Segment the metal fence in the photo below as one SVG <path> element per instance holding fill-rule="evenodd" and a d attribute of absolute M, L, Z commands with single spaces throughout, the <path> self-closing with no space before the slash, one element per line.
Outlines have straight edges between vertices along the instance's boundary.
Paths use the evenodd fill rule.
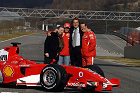
<path fill-rule="evenodd" d="M 136 32 L 134 28 L 133 31 L 134 32 L 127 32 L 127 46 L 140 46 L 140 32 Z"/>

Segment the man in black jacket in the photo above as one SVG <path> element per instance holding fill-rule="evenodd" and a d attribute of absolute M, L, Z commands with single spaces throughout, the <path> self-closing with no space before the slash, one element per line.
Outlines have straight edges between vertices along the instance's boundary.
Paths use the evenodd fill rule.
<path fill-rule="evenodd" d="M 44 50 L 44 55 L 45 53 L 44 62 L 45 64 L 49 64 L 54 60 L 52 59 L 56 59 L 57 51 L 59 47 L 59 45 L 58 34 L 54 32 L 51 32 L 51 36 L 47 36 L 46 41 L 45 39 Z"/>
<path fill-rule="evenodd" d="M 60 37 L 63 33 L 64 32 L 64 28 L 62 27 L 57 27 L 59 28 L 55 30 L 57 31 L 51 32 L 51 34 L 49 37 L 48 35 L 45 41 L 44 48 L 44 64 L 50 64 L 53 60 L 53 59 L 57 60 L 57 56 L 60 50 L 60 45 L 59 40 L 60 42 Z"/>
<path fill-rule="evenodd" d="M 83 32 L 81 31 L 79 19 L 78 18 L 74 18 L 72 21 L 72 26 L 70 30 L 70 34 L 69 45 L 70 53 L 71 65 L 76 66 L 77 66 L 81 67 L 82 65 L 82 58 L 81 53 L 82 39 Z"/>

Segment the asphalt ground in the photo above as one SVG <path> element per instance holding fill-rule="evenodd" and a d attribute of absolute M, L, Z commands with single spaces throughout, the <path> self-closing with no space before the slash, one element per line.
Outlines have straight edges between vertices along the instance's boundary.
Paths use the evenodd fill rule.
<path fill-rule="evenodd" d="M 98 64 L 104 72 L 106 77 L 109 79 L 113 78 L 117 78 L 120 79 L 120 88 L 113 88 L 113 91 L 109 92 L 112 93 L 140 93 L 140 68 L 138 67 L 136 67 L 124 65 L 119 64 L 114 62 L 101 60 L 99 59 L 95 59 L 95 64 Z M 43 57 L 44 57 L 43 53 L 44 43 L 46 36 L 45 34 L 31 34 L 33 35 L 29 35 L 14 39 L 2 42 L 0 42 L 0 49 L 10 45 L 11 42 L 19 42 L 23 43 L 19 46 L 21 51 L 20 56 L 21 54 L 24 58 L 32 60 L 37 62 L 38 63 L 43 63 Z M 123 49 L 122 49 L 118 47 L 120 46 L 123 48 L 124 45 L 120 43 L 124 41 L 119 41 L 117 37 L 109 35 L 99 35 L 98 33 L 98 37 L 96 34 L 97 40 L 97 42 L 101 42 L 96 44 L 100 46 L 100 47 L 97 48 L 97 53 L 98 55 L 102 54 L 106 56 L 111 55 L 113 55 L 113 51 L 117 52 L 122 53 Z M 55 93 L 53 92 L 48 92 L 45 90 L 39 87 L 18 87 L 4 86 L 0 86 L 0 92 L 2 93 L 6 92 L 25 93 Z M 88 92 L 81 90 L 83 89 L 77 88 L 67 88 L 62 92 L 58 92 L 61 93 L 88 93 Z M 114 56 L 121 56 L 120 54 L 114 53 Z M 108 38 L 115 38 L 110 40 L 107 41 Z M 101 93 L 108 93 L 108 91 L 106 92 L 98 92 Z M 114 47 L 116 47 L 116 50 L 114 50 Z M 117 45 L 115 44 L 118 43 Z M 110 51 L 112 52 L 107 52 Z M 112 46 L 113 44 L 113 48 Z"/>
<path fill-rule="evenodd" d="M 96 34 L 96 38 L 97 48 L 97 56 L 116 56 L 123 57 L 124 53 L 124 48 L 126 45 L 126 41 L 125 41 L 118 37 L 113 35 L 100 34 Z"/>

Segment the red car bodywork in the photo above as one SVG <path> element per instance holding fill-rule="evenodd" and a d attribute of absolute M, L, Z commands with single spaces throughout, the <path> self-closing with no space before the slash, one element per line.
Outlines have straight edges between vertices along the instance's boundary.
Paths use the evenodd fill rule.
<path fill-rule="evenodd" d="M 8 52 L 8 57 L 6 58 L 2 58 L 4 57 L 0 55 L 1 58 L 0 63 L 0 79 L 1 77 L 0 83 L 13 83 L 17 85 L 35 86 L 41 86 L 40 81 L 40 76 L 41 72 L 46 65 L 47 67 L 47 64 L 36 64 L 36 62 L 27 60 L 28 59 L 22 59 L 24 58 L 18 55 L 20 50 L 19 51 L 19 47 L 15 46 L 13 46 L 9 47 L 3 48 L 5 49 L 3 50 Z M 112 90 L 112 87 L 118 87 L 120 86 L 119 81 L 118 79 L 114 79 L 108 80 L 107 78 L 103 77 L 95 72 L 86 68 L 76 67 L 72 66 L 60 65 L 65 68 L 66 72 L 71 75 L 68 82 L 66 87 L 72 86 L 73 87 L 86 87 L 92 84 L 93 87 L 95 87 L 95 91 L 110 90 Z M 3 60 L 4 59 L 6 60 Z"/>

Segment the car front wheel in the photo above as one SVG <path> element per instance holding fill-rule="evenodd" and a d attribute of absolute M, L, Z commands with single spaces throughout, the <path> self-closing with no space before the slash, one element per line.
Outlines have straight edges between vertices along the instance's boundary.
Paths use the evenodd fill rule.
<path fill-rule="evenodd" d="M 54 64 L 50 64 L 52 65 L 47 65 L 42 71 L 40 76 L 40 80 L 42 87 L 43 87 L 49 91 L 62 91 L 66 85 L 68 80 L 68 76 L 66 71 L 62 66 Z"/>

